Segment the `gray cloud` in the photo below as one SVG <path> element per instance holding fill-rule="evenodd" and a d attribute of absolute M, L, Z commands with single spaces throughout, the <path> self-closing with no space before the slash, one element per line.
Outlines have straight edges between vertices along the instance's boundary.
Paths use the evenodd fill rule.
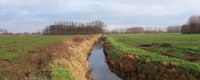
<path fill-rule="evenodd" d="M 42 29 L 49 24 L 51 24 L 55 22 L 56 21 L 65 21 L 69 20 L 76 21 L 84 21 L 97 20 L 101 20 L 108 24 L 108 28 L 113 28 L 115 26 L 121 27 L 135 25 L 141 25 L 148 26 L 153 25 L 162 26 L 175 25 L 184 24 L 191 15 L 198 15 L 200 12 L 199 6 L 200 1 L 198 0 L 154 0 L 150 1 L 144 0 L 92 0 L 0 0 L 0 28 L 5 28 L 13 32 L 24 32 L 26 31 L 31 32 L 39 30 L 37 29 Z"/>

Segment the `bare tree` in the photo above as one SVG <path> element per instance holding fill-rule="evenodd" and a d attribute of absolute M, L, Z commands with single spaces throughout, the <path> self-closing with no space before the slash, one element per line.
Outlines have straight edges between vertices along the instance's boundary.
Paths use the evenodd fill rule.
<path fill-rule="evenodd" d="M 136 34 L 143 33 L 144 32 L 144 28 L 142 27 L 130 27 L 132 28 L 127 28 L 126 31 L 126 33 L 131 34 Z"/>
<path fill-rule="evenodd" d="M 167 29 L 167 33 L 181 33 L 181 26 L 169 26 Z"/>
<path fill-rule="evenodd" d="M 181 30 L 183 34 L 200 34 L 200 16 L 191 16 L 189 19 L 187 24 L 182 26 L 182 30 Z"/>
<path fill-rule="evenodd" d="M 0 29 L 0 34 L 2 35 L 7 33 L 9 32 L 5 29 Z"/>
<path fill-rule="evenodd" d="M 190 25 L 183 25 L 181 29 L 181 33 L 184 34 L 190 34 Z"/>
<path fill-rule="evenodd" d="M 101 21 L 95 21 L 83 23 L 80 22 L 80 23 L 69 21 L 67 22 L 56 22 L 55 24 L 48 26 L 43 30 L 43 34 L 46 35 L 64 35 L 68 34 L 72 35 L 77 34 L 99 34 L 104 33 L 104 28 L 107 26 Z"/>

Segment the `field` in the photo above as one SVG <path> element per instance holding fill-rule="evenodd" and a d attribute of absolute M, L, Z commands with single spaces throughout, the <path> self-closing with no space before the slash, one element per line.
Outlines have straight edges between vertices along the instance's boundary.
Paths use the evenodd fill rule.
<path fill-rule="evenodd" d="M 150 71 L 151 67 L 155 67 L 155 65 L 159 66 L 160 64 L 169 65 L 175 66 L 177 70 L 175 71 L 183 71 L 180 73 L 188 73 L 188 72 L 195 75 L 195 76 L 199 76 L 200 72 L 200 35 L 193 35 L 173 34 L 131 34 L 129 35 L 106 35 L 107 41 L 109 41 L 112 46 L 111 47 L 107 52 L 107 55 L 111 56 L 114 60 L 118 61 L 124 57 L 125 56 L 132 54 L 136 55 L 143 58 L 144 60 L 145 61 L 150 62 L 154 65 L 147 65 L 140 60 L 139 63 L 138 63 L 134 65 L 138 68 L 137 69 L 143 68 L 148 73 L 152 72 Z"/>
<path fill-rule="evenodd" d="M 189 35 L 177 34 L 109 34 L 104 36 L 105 38 L 104 50 L 111 70 L 117 73 L 122 79 L 129 80 L 139 80 L 137 79 L 146 80 L 146 79 L 153 80 L 170 80 L 176 78 L 182 80 L 200 80 L 200 35 L 196 34 Z M 32 79 L 39 80 L 37 79 L 48 80 L 48 79 L 55 80 L 86 80 L 91 79 L 89 71 L 90 71 L 88 64 L 88 56 L 95 42 L 98 41 L 101 35 L 89 35 L 75 36 L 70 35 L 66 36 L 0 36 L 0 79 L 16 80 L 17 79 Z"/>
<path fill-rule="evenodd" d="M 57 36 L 53 35 L 55 36 L 0 36 L 0 80 L 86 80 L 90 79 L 90 75 L 88 71 L 90 70 L 88 61 L 88 56 L 90 52 L 93 47 L 94 43 L 98 41 L 101 36 L 102 35 L 69 35 Z"/>
<path fill-rule="evenodd" d="M 6 79 L 6 78 L 10 80 L 15 79 L 20 79 L 25 74 L 26 76 L 31 74 L 29 74 L 29 73 L 37 70 L 40 62 L 43 54 L 42 55 L 43 48 L 44 50 L 47 46 L 51 46 L 58 43 L 63 40 L 71 39 L 73 37 L 71 36 L 0 36 L 0 73 L 0 79 Z"/>

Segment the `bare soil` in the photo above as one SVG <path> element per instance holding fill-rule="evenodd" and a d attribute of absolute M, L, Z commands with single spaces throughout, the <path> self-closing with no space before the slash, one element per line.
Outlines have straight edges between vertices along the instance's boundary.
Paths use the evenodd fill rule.
<path fill-rule="evenodd" d="M 200 54 L 196 54 L 188 53 L 186 54 L 184 54 L 183 59 L 193 62 L 200 62 Z"/>

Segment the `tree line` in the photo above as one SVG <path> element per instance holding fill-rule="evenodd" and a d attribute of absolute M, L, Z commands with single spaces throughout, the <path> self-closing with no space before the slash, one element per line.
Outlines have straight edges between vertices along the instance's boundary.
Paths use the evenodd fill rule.
<path fill-rule="evenodd" d="M 183 25 L 181 30 L 182 34 L 200 34 L 200 16 L 191 16 L 188 21 L 187 24 Z"/>
<path fill-rule="evenodd" d="M 116 28 L 109 31 L 106 31 L 107 34 L 139 34 L 144 32 L 144 31 L 143 27 L 130 27 L 128 28 Z"/>
<path fill-rule="evenodd" d="M 43 31 L 43 34 L 46 35 L 70 35 L 85 34 L 100 34 L 104 32 L 104 27 L 105 27 L 107 26 L 103 23 L 105 22 L 100 21 L 96 21 L 86 22 L 85 23 L 81 22 L 65 21 L 61 22 L 57 22 L 52 25 L 47 26 Z"/>
<path fill-rule="evenodd" d="M 109 31 L 106 31 L 107 34 L 145 34 L 158 33 L 164 33 L 164 32 L 161 28 L 155 27 L 149 27 L 145 28 L 140 26 L 137 27 L 136 25 L 135 27 L 123 28 L 116 28 Z"/>
<path fill-rule="evenodd" d="M 181 33 L 181 26 L 170 26 L 168 27 L 167 28 L 167 33 Z"/>
<path fill-rule="evenodd" d="M 6 29 L 0 29 L 0 34 L 4 34 L 8 32 Z"/>
<path fill-rule="evenodd" d="M 106 33 L 111 34 L 151 34 L 154 33 L 152 34 L 157 33 L 181 33 L 181 26 L 169 26 L 165 28 L 166 27 L 145 27 L 139 26 L 137 27 L 136 25 L 135 27 L 123 28 L 116 28 L 109 31 L 106 31 Z"/>

